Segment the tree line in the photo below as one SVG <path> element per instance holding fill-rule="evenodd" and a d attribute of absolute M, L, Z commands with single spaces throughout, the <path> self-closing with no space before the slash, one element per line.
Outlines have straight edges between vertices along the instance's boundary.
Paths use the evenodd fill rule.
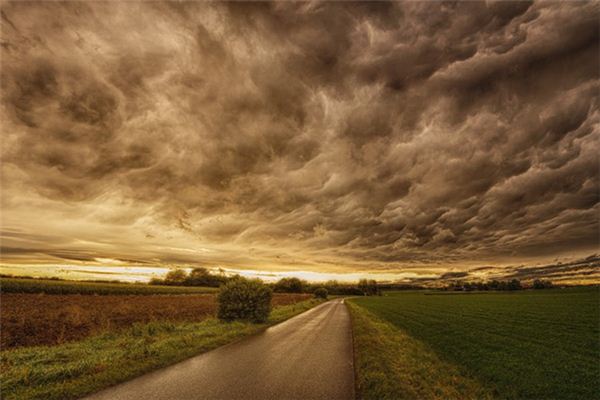
<path fill-rule="evenodd" d="M 335 280 L 319 283 L 313 283 L 294 277 L 280 279 L 276 282 L 265 284 L 275 292 L 282 293 L 314 293 L 316 289 L 323 288 L 331 295 L 366 296 L 381 295 L 381 290 L 413 290 L 426 289 L 422 286 L 379 283 L 374 280 L 362 279 L 355 283 L 340 282 Z M 197 267 L 188 272 L 183 269 L 176 269 L 169 271 L 163 279 L 153 278 L 149 283 L 155 285 L 186 286 L 219 287 L 233 279 L 239 279 L 239 275 L 226 275 L 224 271 L 214 273 L 203 267 Z M 473 282 L 454 281 L 442 287 L 441 290 L 454 291 L 515 291 L 525 289 L 545 289 L 555 287 L 550 280 L 536 279 L 532 283 L 524 284 L 518 279 L 510 280 L 497 280 Z"/>
<path fill-rule="evenodd" d="M 224 270 L 217 274 L 211 272 L 207 269 L 202 267 L 197 267 L 192 269 L 189 273 L 182 269 L 177 269 L 171 270 L 165 275 L 164 279 L 156 278 L 152 278 L 149 283 L 153 285 L 185 286 L 219 287 L 234 277 L 225 276 Z"/>
<path fill-rule="evenodd" d="M 356 283 L 343 283 L 333 280 L 321 283 L 313 283 L 294 277 L 280 279 L 276 282 L 267 284 L 274 292 L 283 293 L 313 293 L 320 288 L 326 289 L 328 294 L 337 295 L 381 295 L 381 290 L 380 286 L 376 280 L 361 279 Z M 176 269 L 169 271 L 163 279 L 157 278 L 153 278 L 149 283 L 153 285 L 219 287 L 232 280 L 239 279 L 239 275 L 229 276 L 222 271 L 218 273 L 214 273 L 203 267 L 197 267 L 188 272 L 183 269 Z"/>
<path fill-rule="evenodd" d="M 496 280 L 481 282 L 459 282 L 461 281 L 452 282 L 444 287 L 443 290 L 458 291 L 516 291 L 530 288 L 535 289 L 545 289 L 554 287 L 551 281 L 547 280 L 539 279 L 534 280 L 530 285 L 523 285 L 519 279 L 512 279 L 510 280 Z"/>

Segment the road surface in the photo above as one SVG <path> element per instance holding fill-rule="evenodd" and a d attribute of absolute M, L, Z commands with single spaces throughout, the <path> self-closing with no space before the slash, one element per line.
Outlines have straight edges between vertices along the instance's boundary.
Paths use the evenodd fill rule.
<path fill-rule="evenodd" d="M 196 399 L 200 400 L 217 399 L 233 400 L 238 399 L 282 400 L 301 399 L 354 399 L 354 381 L 351 327 L 349 314 L 341 298 L 323 304 L 278 325 L 269 328 L 261 333 L 236 342 L 99 392 L 86 399 L 93 400 L 159 400 Z"/>

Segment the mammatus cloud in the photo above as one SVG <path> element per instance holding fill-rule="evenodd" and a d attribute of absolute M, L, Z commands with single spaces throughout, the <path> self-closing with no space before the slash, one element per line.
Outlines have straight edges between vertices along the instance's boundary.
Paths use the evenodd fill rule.
<path fill-rule="evenodd" d="M 215 264 L 243 268 L 345 272 L 461 269 L 489 263 L 496 266 L 595 252 L 599 241 L 599 7 L 597 2 L 550 3 L 500 2 L 436 3 L 163 3 L 3 2 L 1 34 L 2 133 L 2 257 L 5 263 L 100 263 L 107 258 L 129 265 Z"/>

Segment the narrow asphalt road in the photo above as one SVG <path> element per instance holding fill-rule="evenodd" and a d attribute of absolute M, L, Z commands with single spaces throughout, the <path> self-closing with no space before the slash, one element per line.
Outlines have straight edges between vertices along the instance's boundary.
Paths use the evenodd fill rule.
<path fill-rule="evenodd" d="M 354 399 L 353 354 L 350 317 L 342 299 L 336 299 L 323 304 L 258 334 L 140 377 L 97 393 L 86 399 L 93 400 L 159 400 L 196 399 L 200 400 L 217 399 L 231 400 L 240 399 L 281 400 L 302 399 Z"/>

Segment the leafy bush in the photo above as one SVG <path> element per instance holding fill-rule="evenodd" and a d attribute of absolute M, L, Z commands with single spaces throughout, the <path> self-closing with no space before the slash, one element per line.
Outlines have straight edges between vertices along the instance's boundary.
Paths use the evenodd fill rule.
<path fill-rule="evenodd" d="M 322 299 L 327 299 L 328 295 L 328 292 L 326 288 L 320 287 L 315 290 L 314 293 L 315 298 Z"/>
<path fill-rule="evenodd" d="M 217 298 L 218 302 L 218 318 L 225 321 L 231 321 L 237 319 L 255 322 L 263 322 L 267 320 L 271 309 L 271 302 L 272 292 L 270 288 L 257 279 L 247 279 L 239 277 L 230 280 L 221 287 Z"/>

